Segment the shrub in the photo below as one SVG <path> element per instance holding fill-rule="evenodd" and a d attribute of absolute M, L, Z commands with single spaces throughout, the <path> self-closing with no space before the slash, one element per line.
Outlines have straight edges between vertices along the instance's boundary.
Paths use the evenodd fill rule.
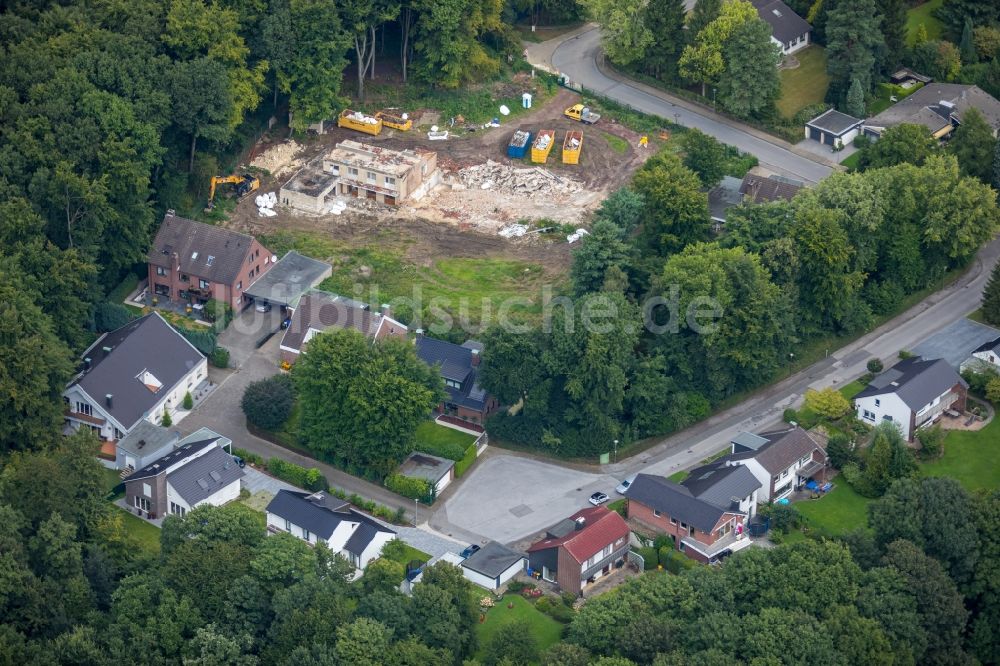
<path fill-rule="evenodd" d="M 905 360 L 913 357 L 914 355 L 913 353 L 901 348 L 898 353 L 898 358 L 901 360 Z"/>
<path fill-rule="evenodd" d="M 781 504 L 771 503 L 760 507 L 759 512 L 761 516 L 770 518 L 770 528 L 786 534 L 793 529 L 800 527 L 802 523 L 802 519 L 797 509 L 792 504 Z"/>
<path fill-rule="evenodd" d="M 214 366 L 218 368 L 227 368 L 229 365 L 229 361 L 230 355 L 228 349 L 221 347 L 216 347 L 209 355 L 209 362 Z"/>
<path fill-rule="evenodd" d="M 884 368 L 883 364 L 880 359 L 876 358 L 872 358 L 867 362 L 866 367 L 869 372 L 873 374 L 877 374 L 882 372 Z"/>
<path fill-rule="evenodd" d="M 289 375 L 279 374 L 269 378 L 251 383 L 247 386 L 241 401 L 241 407 L 248 421 L 253 425 L 262 429 L 272 431 L 278 430 L 287 421 L 293 407 L 295 398 L 292 380 Z"/>
<path fill-rule="evenodd" d="M 568 591 L 563 591 L 560 596 L 563 604 L 569 607 L 573 606 L 578 596 L 572 592 Z"/>
<path fill-rule="evenodd" d="M 846 414 L 850 409 L 850 402 L 840 393 L 831 387 L 828 387 L 818 391 L 807 389 L 805 396 L 805 403 L 808 408 L 820 416 L 830 420 L 835 420 L 840 418 Z"/>
<path fill-rule="evenodd" d="M 652 546 L 659 551 L 659 550 L 665 547 L 669 549 L 673 548 L 673 541 L 667 535 L 663 534 L 659 534 L 654 538 Z"/>
<path fill-rule="evenodd" d="M 234 447 L 232 450 L 234 455 L 238 456 L 248 463 L 258 466 L 264 466 L 265 462 L 262 456 L 244 449 Z"/>
<path fill-rule="evenodd" d="M 518 580 L 513 580 L 508 584 L 507 589 L 508 592 L 514 594 L 518 594 L 526 590 L 537 588 L 535 584 L 529 582 Z"/>
<path fill-rule="evenodd" d="M 791 408 L 786 408 L 783 413 L 783 420 L 787 423 L 798 422 L 798 415 L 795 409 Z"/>
<path fill-rule="evenodd" d="M 664 545 L 664 546 L 659 547 L 657 551 L 659 564 L 665 567 L 667 566 L 668 562 L 672 555 L 673 551 L 672 549 Z"/>
<path fill-rule="evenodd" d="M 163 415 L 161 421 L 161 426 L 166 428 L 167 427 L 171 427 L 173 423 L 171 416 L 168 410 L 164 409 Z"/>
<path fill-rule="evenodd" d="M 329 489 L 329 483 L 325 476 L 316 468 L 310 468 L 306 470 L 304 478 L 306 490 L 315 491 L 324 491 Z"/>
<path fill-rule="evenodd" d="M 390 490 L 398 494 L 408 498 L 423 501 L 428 504 L 433 503 L 432 492 L 432 484 L 424 479 L 419 479 L 411 478 L 398 474 L 391 474 L 385 480 L 385 486 Z"/>
<path fill-rule="evenodd" d="M 215 333 L 210 330 L 192 330 L 184 328 L 176 328 L 185 338 L 203 354 L 210 357 L 210 361 L 213 353 L 217 347 L 217 338 Z"/>
<path fill-rule="evenodd" d="M 460 460 L 455 463 L 455 474 L 456 478 L 461 477 L 476 460 L 477 458 L 476 449 L 475 445 L 471 445 Z"/>
<path fill-rule="evenodd" d="M 698 564 L 678 551 L 670 551 L 670 555 L 666 564 L 665 567 L 669 573 L 678 574 L 685 570 L 693 568 Z"/>
<path fill-rule="evenodd" d="M 921 445 L 920 452 L 921 457 L 927 459 L 931 459 L 939 457 L 943 451 L 943 445 L 945 434 L 938 424 L 934 426 L 920 431 L 918 437 Z"/>
<path fill-rule="evenodd" d="M 644 563 L 644 570 L 652 570 L 657 568 L 658 562 L 658 552 L 655 548 L 649 547 L 642 547 L 637 549 L 638 553 L 643 557 Z"/>
<path fill-rule="evenodd" d="M 136 315 L 127 307 L 119 303 L 102 302 L 95 307 L 94 317 L 95 327 L 98 332 L 105 332 L 115 330 L 124 326 L 135 319 Z"/>
<path fill-rule="evenodd" d="M 985 393 L 987 399 L 995 405 L 1000 405 L 1000 377 L 995 377 L 987 381 Z"/>
<path fill-rule="evenodd" d="M 842 433 L 835 433 L 829 440 L 827 446 L 827 452 L 831 465 L 837 469 L 843 469 L 848 463 L 855 462 L 857 458 L 853 443 L 849 437 Z"/>
<path fill-rule="evenodd" d="M 301 488 L 307 488 L 307 470 L 303 467 L 276 457 L 273 457 L 268 460 L 267 465 L 268 471 L 274 476 L 291 484 Z"/>
<path fill-rule="evenodd" d="M 182 405 L 185 410 L 191 410 L 194 405 L 193 398 L 190 392 L 186 392 L 183 400 Z"/>

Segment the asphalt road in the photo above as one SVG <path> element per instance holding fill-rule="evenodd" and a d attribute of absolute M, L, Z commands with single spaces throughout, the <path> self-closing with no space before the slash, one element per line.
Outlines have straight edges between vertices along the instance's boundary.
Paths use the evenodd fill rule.
<path fill-rule="evenodd" d="M 637 471 L 665 475 L 696 466 L 701 460 L 727 447 L 732 437 L 742 430 L 761 431 L 780 424 L 783 409 L 800 404 L 806 389 L 844 385 L 865 373 L 867 360 L 875 356 L 890 365 L 902 349 L 911 350 L 924 339 L 978 308 L 983 288 L 1000 254 L 1000 240 L 994 240 L 981 250 L 971 268 L 961 279 L 856 341 L 831 353 L 827 358 L 763 390 L 751 398 L 688 429 L 667 438 L 639 455 L 599 468 L 579 469 L 492 450 L 491 459 L 479 464 L 434 514 L 429 525 L 443 532 L 459 531 L 513 543 L 537 533 L 584 505 L 589 494 L 598 489 L 612 495 L 615 481 Z"/>
<path fill-rule="evenodd" d="M 777 142 L 772 142 L 742 128 L 738 123 L 727 121 L 701 113 L 692 105 L 660 91 L 626 80 L 616 80 L 599 69 L 596 62 L 600 55 L 600 29 L 595 27 L 563 41 L 550 52 L 544 45 L 529 47 L 529 59 L 535 53 L 542 54 L 556 70 L 585 87 L 618 102 L 687 127 L 696 128 L 745 152 L 755 155 L 763 166 L 775 172 L 794 178 L 815 183 L 829 175 L 832 170 L 829 166 L 792 151 Z"/>

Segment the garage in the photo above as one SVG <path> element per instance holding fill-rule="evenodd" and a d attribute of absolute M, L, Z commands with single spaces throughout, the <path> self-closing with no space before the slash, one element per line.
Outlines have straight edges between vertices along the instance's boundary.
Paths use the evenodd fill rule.
<path fill-rule="evenodd" d="M 806 138 L 834 148 L 847 146 L 855 139 L 859 132 L 863 121 L 835 110 L 830 109 L 807 123 L 805 129 Z"/>
<path fill-rule="evenodd" d="M 243 293 L 248 304 L 252 302 L 258 305 L 278 306 L 284 309 L 294 309 L 303 294 L 316 286 L 332 274 L 332 267 L 327 263 L 306 257 L 294 251 L 289 251 L 267 272 L 249 286 Z"/>
<path fill-rule="evenodd" d="M 464 576 L 472 582 L 491 591 L 495 591 L 525 569 L 527 559 L 524 554 L 507 547 L 495 541 L 491 541 L 464 560 L 461 564 Z"/>

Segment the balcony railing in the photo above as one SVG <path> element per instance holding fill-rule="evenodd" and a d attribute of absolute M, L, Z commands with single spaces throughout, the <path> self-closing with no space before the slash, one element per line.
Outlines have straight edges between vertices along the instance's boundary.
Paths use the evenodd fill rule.
<path fill-rule="evenodd" d="M 916 416 L 915 423 L 917 428 L 935 419 L 950 408 L 959 398 L 958 393 L 950 392 L 942 397 L 939 403 L 922 414 Z"/>

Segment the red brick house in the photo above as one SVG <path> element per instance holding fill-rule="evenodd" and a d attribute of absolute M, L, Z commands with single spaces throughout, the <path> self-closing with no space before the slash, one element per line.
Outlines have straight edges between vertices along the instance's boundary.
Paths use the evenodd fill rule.
<path fill-rule="evenodd" d="M 714 562 L 751 544 L 745 529 L 745 521 L 755 505 L 757 492 L 761 485 L 754 475 L 743 466 L 727 467 L 706 466 L 689 475 L 690 484 L 686 486 L 672 482 L 662 477 L 639 473 L 626 492 L 629 519 L 671 537 L 677 549 L 692 559 L 704 563 Z"/>
<path fill-rule="evenodd" d="M 294 310 L 290 323 L 280 343 L 281 360 L 293 365 L 311 338 L 328 329 L 355 329 L 373 341 L 389 337 L 406 338 L 408 329 L 405 325 L 392 318 L 388 307 L 384 306 L 382 312 L 372 312 L 366 304 L 323 291 L 310 291 L 302 296 Z"/>
<path fill-rule="evenodd" d="M 237 312 L 250 303 L 243 297 L 243 291 L 261 275 L 267 272 L 272 264 L 272 253 L 249 235 L 179 217 L 172 210 L 167 212 L 148 254 L 148 283 L 151 296 L 177 303 L 205 304 L 210 298 L 229 305 Z"/>
<path fill-rule="evenodd" d="M 545 537 L 528 548 L 529 568 L 539 572 L 544 580 L 555 583 L 564 591 L 569 591 L 581 595 L 584 588 L 623 564 L 629 549 L 629 526 L 619 514 L 604 507 L 593 507 L 581 510 L 549 529 Z"/>

